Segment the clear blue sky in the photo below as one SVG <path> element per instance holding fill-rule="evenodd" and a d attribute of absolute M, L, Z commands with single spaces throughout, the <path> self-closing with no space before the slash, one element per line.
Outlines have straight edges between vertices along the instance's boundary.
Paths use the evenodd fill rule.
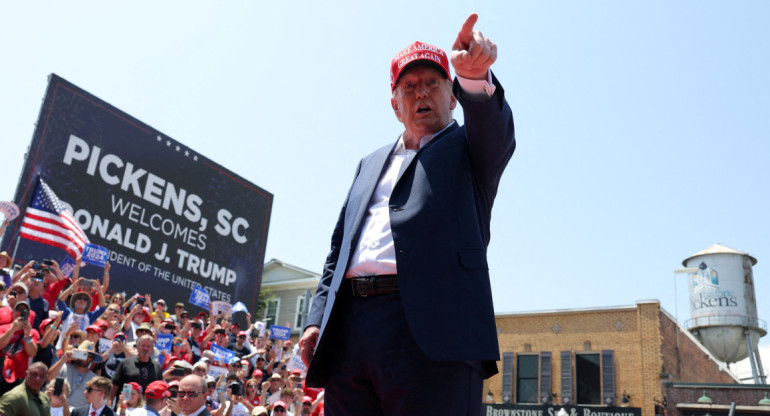
<path fill-rule="evenodd" d="M 320 272 L 334 222 L 359 158 L 395 138 L 402 131 L 389 106 L 389 58 L 416 39 L 449 49 L 468 12 L 480 13 L 478 28 L 499 45 L 499 60 L 492 68 L 503 84 L 516 120 L 518 147 L 501 184 L 494 210 L 489 256 L 496 311 L 505 312 L 634 304 L 639 299 L 659 299 L 667 310 L 675 314 L 674 273 L 683 259 L 718 242 L 751 253 L 760 261 L 754 269 L 760 319 L 770 320 L 770 232 L 768 184 L 770 180 L 770 2 L 764 1 L 500 1 L 471 6 L 456 2 L 381 2 L 164 1 L 160 2 L 4 2 L 0 7 L 0 35 L 3 57 L 0 69 L 0 117 L 4 179 L 0 184 L 0 200 L 11 200 L 50 72 L 61 76 L 275 194 L 266 256 Z M 685 281 L 679 280 L 679 319 L 688 317 Z"/>

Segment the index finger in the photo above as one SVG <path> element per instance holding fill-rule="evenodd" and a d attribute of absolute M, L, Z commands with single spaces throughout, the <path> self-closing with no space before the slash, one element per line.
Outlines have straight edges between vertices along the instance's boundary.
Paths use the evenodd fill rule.
<path fill-rule="evenodd" d="M 478 19 L 478 14 L 472 12 L 466 19 L 461 28 L 458 34 L 457 43 L 456 41 L 453 49 L 457 49 L 459 47 L 458 42 L 460 42 L 465 45 L 469 43 L 472 38 L 472 32 L 475 25 Z"/>

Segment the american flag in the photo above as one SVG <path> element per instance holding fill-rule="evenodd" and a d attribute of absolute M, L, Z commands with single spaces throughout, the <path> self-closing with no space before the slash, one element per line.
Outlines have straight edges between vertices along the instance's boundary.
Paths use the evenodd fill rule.
<path fill-rule="evenodd" d="M 82 253 L 85 246 L 89 241 L 87 237 L 71 213 L 65 209 L 63 204 L 46 182 L 38 177 L 38 182 L 31 202 L 22 221 L 20 236 L 34 241 L 64 249 L 73 258 L 79 257 Z"/>

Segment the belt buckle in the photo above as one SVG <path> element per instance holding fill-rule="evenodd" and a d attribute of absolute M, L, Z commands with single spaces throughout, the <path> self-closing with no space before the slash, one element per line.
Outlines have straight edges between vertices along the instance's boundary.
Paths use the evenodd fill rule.
<path fill-rule="evenodd" d="M 357 278 L 357 284 L 363 293 L 357 292 L 359 291 L 354 290 L 354 295 L 365 298 L 369 296 L 368 292 L 372 292 L 375 287 L 375 281 L 376 277 L 372 276 L 363 277 Z"/>

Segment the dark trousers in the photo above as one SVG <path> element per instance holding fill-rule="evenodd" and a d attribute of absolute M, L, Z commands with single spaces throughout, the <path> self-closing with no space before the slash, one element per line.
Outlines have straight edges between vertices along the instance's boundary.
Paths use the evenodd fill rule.
<path fill-rule="evenodd" d="M 428 415 L 480 415 L 483 380 L 482 374 L 468 363 L 460 362 L 437 362 L 425 356 L 415 342 L 406 321 L 398 292 L 390 294 L 360 298 L 351 296 L 349 286 L 344 284 L 337 299 L 338 304 L 328 330 L 329 370 L 330 377 L 325 386 L 325 415 L 330 416 L 365 415 L 369 416 Z"/>

